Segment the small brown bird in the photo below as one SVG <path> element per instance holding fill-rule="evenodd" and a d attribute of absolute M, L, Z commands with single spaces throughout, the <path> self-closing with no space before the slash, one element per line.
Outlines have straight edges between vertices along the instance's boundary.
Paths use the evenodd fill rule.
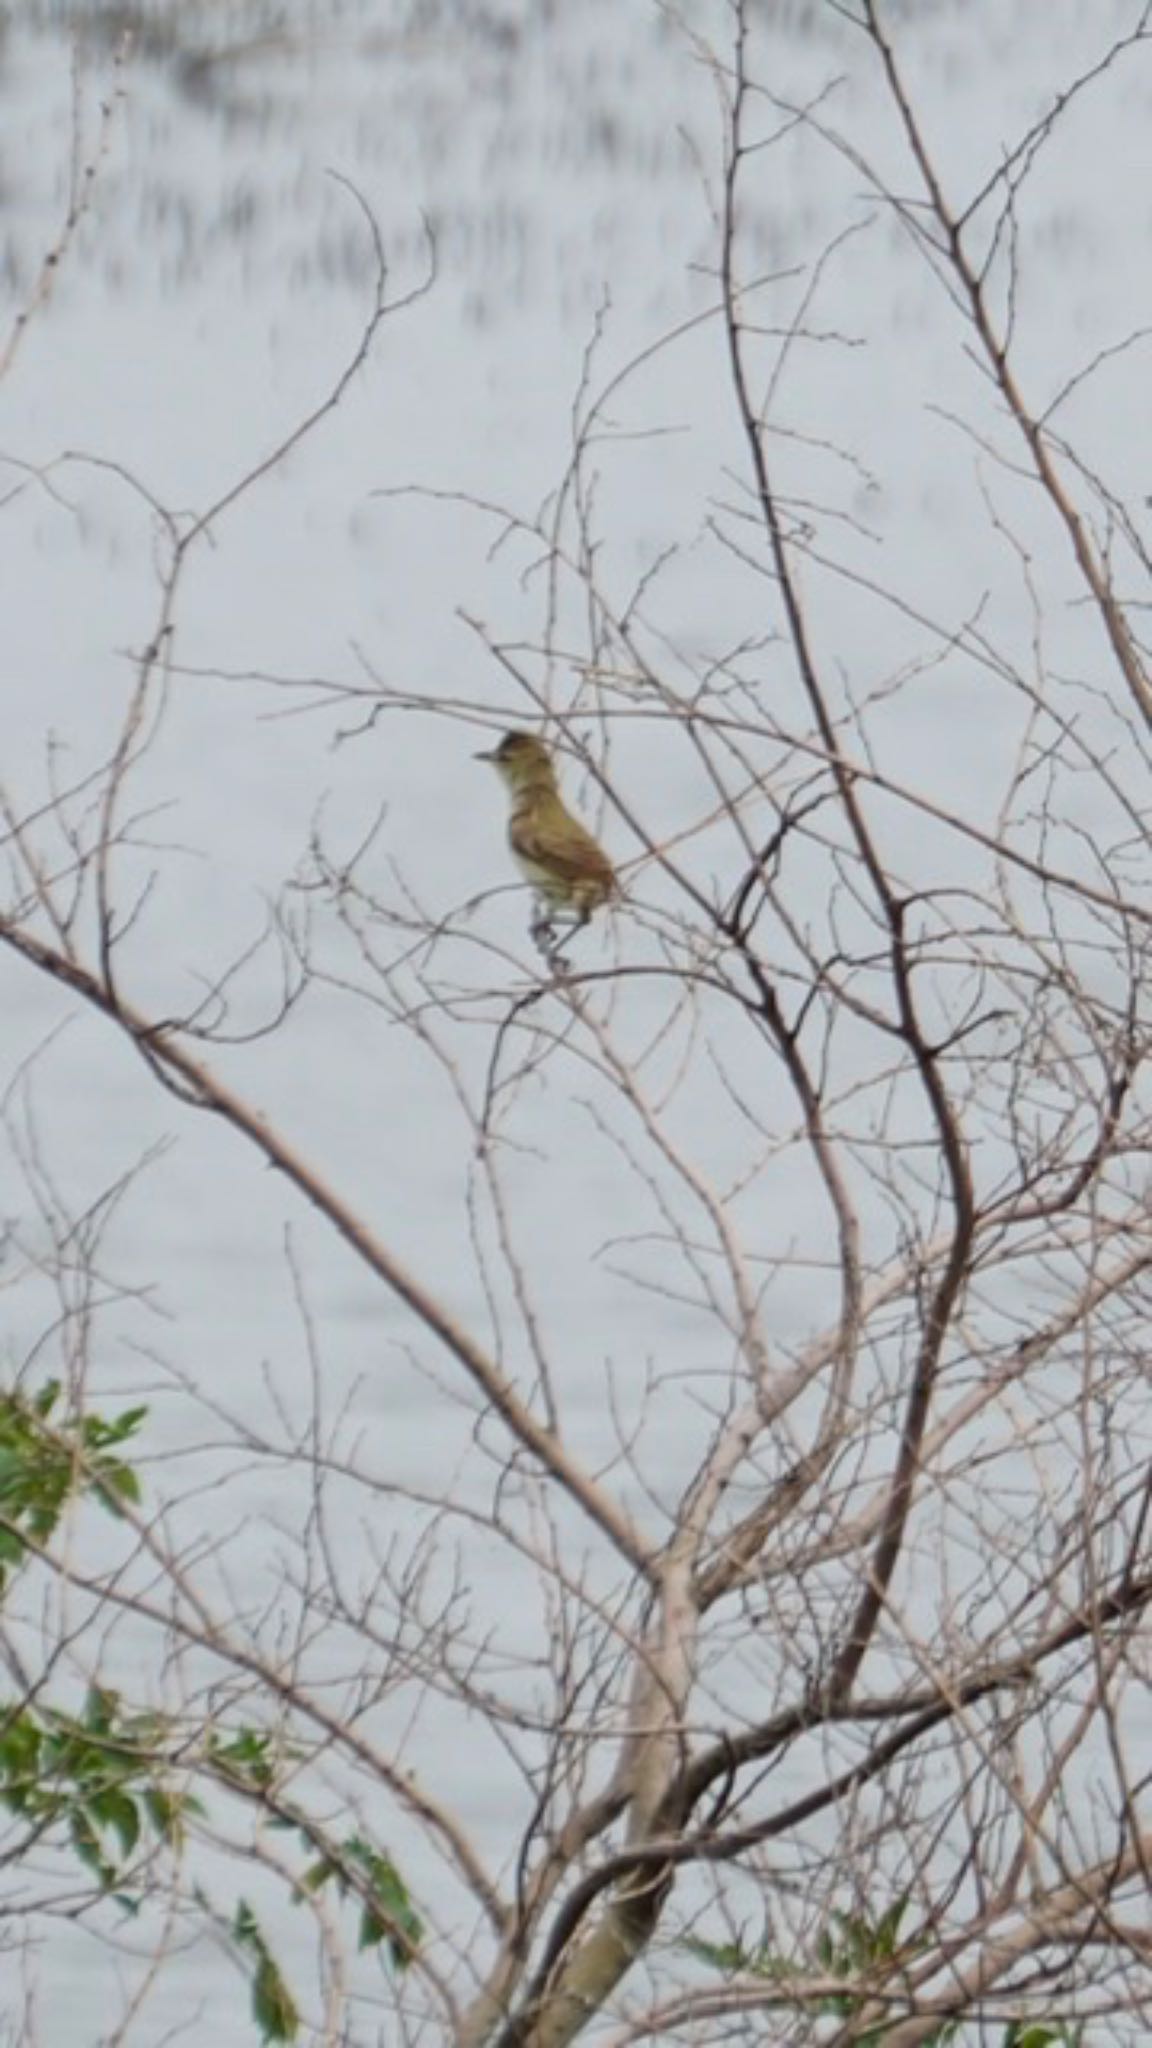
<path fill-rule="evenodd" d="M 476 756 L 494 763 L 510 795 L 509 843 L 519 868 L 536 892 L 539 909 L 532 925 L 533 935 L 549 953 L 554 951 L 555 913 L 563 913 L 563 921 L 578 929 L 617 892 L 614 868 L 594 838 L 566 808 L 559 794 L 555 770 L 548 748 L 530 732 L 513 731 L 506 734 L 495 749 Z"/>

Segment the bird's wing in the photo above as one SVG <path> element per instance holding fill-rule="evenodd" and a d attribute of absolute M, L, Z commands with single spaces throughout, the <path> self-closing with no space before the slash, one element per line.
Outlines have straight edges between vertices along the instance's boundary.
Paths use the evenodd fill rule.
<path fill-rule="evenodd" d="M 549 871 L 558 878 L 575 883 L 594 879 L 611 888 L 615 878 L 611 864 L 595 840 L 576 819 L 561 810 L 557 816 L 549 810 L 540 809 L 512 819 L 509 837 L 514 850 L 526 861 Z"/>

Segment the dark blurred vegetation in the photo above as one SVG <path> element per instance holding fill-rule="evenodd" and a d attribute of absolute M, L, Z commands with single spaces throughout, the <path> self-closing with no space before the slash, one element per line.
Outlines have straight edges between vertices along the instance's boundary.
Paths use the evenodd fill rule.
<path fill-rule="evenodd" d="M 95 220 L 82 245 L 109 292 L 142 285 L 170 296 L 221 272 L 248 291 L 266 276 L 297 291 L 364 284 L 365 242 L 324 172 L 333 167 L 359 184 L 382 221 L 391 260 L 400 268 L 422 250 L 425 216 L 436 232 L 442 269 L 463 285 L 465 317 L 494 324 L 529 302 L 556 300 L 562 313 L 586 317 L 642 216 L 645 245 L 679 234 L 699 176 L 685 132 L 697 83 L 670 17 L 654 5 L 588 0 L 577 10 L 547 0 L 175 0 L 103 5 L 91 0 L 24 0 L 0 8 L 0 187 L 8 200 L 0 272 L 16 299 L 43 258 L 44 233 L 69 193 L 71 108 L 87 107 L 90 131 L 101 96 L 118 80 L 127 108 L 101 177 Z M 777 33 L 841 45 L 852 35 L 832 0 L 761 0 Z M 786 222 L 767 211 L 756 229 L 765 263 L 787 260 Z M 649 264 L 652 310 L 662 313 L 665 265 Z M 954 9 L 959 0 L 914 0 L 919 21 Z M 713 22 L 716 9 L 688 1 L 682 18 Z M 707 104 L 695 94 L 695 122 L 708 120 Z"/>
<path fill-rule="evenodd" d="M 689 35 L 714 36 L 724 11 L 717 0 L 681 0 L 676 14 L 646 0 L 364 0 L 0 0 L 0 317 L 18 313 L 54 239 L 107 95 L 118 86 L 124 102 L 95 187 L 95 206 L 69 262 L 70 284 L 171 299 L 219 281 L 234 295 L 363 291 L 370 257 L 358 222 L 327 171 L 352 179 L 373 207 L 396 275 L 423 264 L 429 226 L 461 319 L 494 328 L 530 307 L 551 310 L 586 334 L 610 279 L 633 296 L 646 322 L 670 325 L 708 296 L 713 232 L 700 167 L 716 159 L 716 108 Z M 919 31 L 955 105 L 977 84 L 990 20 L 1002 42 L 1035 32 L 1029 0 L 990 0 L 976 24 L 971 0 L 887 0 L 887 15 Z M 864 55 L 842 0 L 756 0 L 777 39 L 816 54 L 798 73 L 851 95 Z M 810 236 L 821 194 L 767 180 L 746 205 L 745 248 L 765 272 L 793 264 Z M 1100 14 L 1129 23 L 1133 0 L 1097 0 Z"/>

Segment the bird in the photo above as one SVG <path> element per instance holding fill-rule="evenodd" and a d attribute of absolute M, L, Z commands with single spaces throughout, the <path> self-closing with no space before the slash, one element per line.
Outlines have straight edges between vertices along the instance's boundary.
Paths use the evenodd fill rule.
<path fill-rule="evenodd" d="M 556 774 L 549 748 L 531 732 L 515 730 L 507 732 L 494 749 L 479 753 L 476 757 L 493 763 L 507 787 L 510 803 L 508 839 L 514 858 L 536 895 L 536 909 L 530 929 L 541 950 L 557 964 L 563 964 L 556 950 L 556 917 L 561 913 L 564 923 L 578 930 L 617 893 L 617 879 L 611 863 L 595 839 L 565 805 L 559 793 Z"/>

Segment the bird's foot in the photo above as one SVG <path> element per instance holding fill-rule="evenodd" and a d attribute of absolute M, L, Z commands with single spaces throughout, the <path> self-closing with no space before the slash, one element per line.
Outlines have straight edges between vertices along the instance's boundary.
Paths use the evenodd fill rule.
<path fill-rule="evenodd" d="M 550 916 L 534 918 L 530 926 L 530 934 L 541 956 L 556 976 L 563 976 L 571 971 L 571 964 L 560 949 L 560 935 Z"/>

